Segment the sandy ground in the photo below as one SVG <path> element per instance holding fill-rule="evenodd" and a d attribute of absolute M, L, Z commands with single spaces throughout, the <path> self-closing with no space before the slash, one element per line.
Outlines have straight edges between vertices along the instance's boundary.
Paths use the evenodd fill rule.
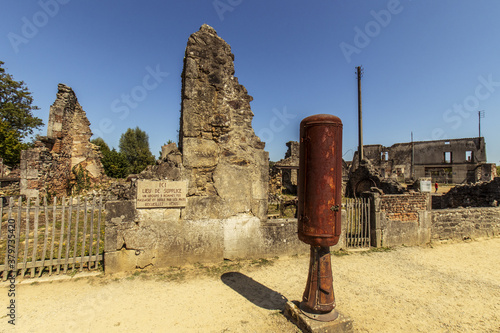
<path fill-rule="evenodd" d="M 16 285 L 16 326 L 9 325 L 5 316 L 8 300 L 6 283 L 0 284 L 0 332 L 37 332 L 298 332 L 295 326 L 286 320 L 281 313 L 286 300 L 300 300 L 305 284 L 308 266 L 308 256 L 297 256 L 263 261 L 231 262 L 212 267 L 198 265 L 189 269 L 181 268 L 119 276 L 115 275 L 67 278 L 63 280 L 33 283 L 25 280 Z M 332 258 L 337 309 L 354 320 L 356 332 L 500 332 L 500 238 L 463 243 L 442 244 L 425 247 L 402 247 L 383 252 L 358 252 Z"/>

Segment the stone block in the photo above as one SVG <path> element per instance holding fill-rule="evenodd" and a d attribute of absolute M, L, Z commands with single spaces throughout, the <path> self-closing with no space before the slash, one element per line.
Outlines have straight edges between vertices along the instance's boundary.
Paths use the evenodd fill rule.
<path fill-rule="evenodd" d="M 113 224 L 112 219 L 119 217 L 121 221 L 127 222 L 134 221 L 136 216 L 135 200 L 130 200 L 126 201 L 112 201 L 106 202 L 105 207 L 107 213 L 106 216 L 106 223 L 110 223 Z"/>
<path fill-rule="evenodd" d="M 260 219 L 254 216 L 246 214 L 239 214 L 237 215 L 223 220 L 224 240 L 224 258 L 230 259 L 243 258 L 248 258 L 263 253 L 263 239 L 260 224 Z"/>
<path fill-rule="evenodd" d="M 217 144 L 213 141 L 199 138 L 184 138 L 183 143 L 183 163 L 185 167 L 190 168 L 200 168 L 213 167 L 217 165 L 219 156 L 219 148 Z"/>
<path fill-rule="evenodd" d="M 113 273 L 131 271 L 136 268 L 136 258 L 135 251 L 122 249 L 121 250 L 112 252 L 105 252 L 104 257 L 104 263 L 105 273 Z"/>
<path fill-rule="evenodd" d="M 304 332 L 311 333 L 341 333 L 354 332 L 353 327 L 353 320 L 336 310 L 338 313 L 338 318 L 333 321 L 327 322 L 318 321 L 305 316 L 299 308 L 297 302 L 288 301 L 285 305 L 285 309 L 284 313 L 287 318 L 296 325 Z"/>
<path fill-rule="evenodd" d="M 113 226 L 106 225 L 105 230 L 105 231 L 104 252 L 110 252 L 118 250 L 122 247 L 122 243 L 118 244 L 118 231 L 116 227 L 111 227 Z"/>
<path fill-rule="evenodd" d="M 186 208 L 182 210 L 182 219 L 187 220 L 197 220 L 208 219 L 223 218 L 222 213 L 221 215 L 222 199 L 217 196 L 193 196 L 187 198 L 187 204 Z"/>
<path fill-rule="evenodd" d="M 224 234 L 222 221 L 217 219 L 201 219 L 203 220 L 187 221 L 183 221 L 182 241 L 183 239 L 182 250 L 182 257 L 185 263 L 208 262 L 213 262 L 222 261 L 224 258 L 223 253 L 224 245 Z"/>

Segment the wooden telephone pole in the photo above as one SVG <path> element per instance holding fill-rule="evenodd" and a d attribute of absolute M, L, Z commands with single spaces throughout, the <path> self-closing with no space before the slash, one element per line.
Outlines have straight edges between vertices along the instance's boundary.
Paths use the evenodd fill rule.
<path fill-rule="evenodd" d="M 359 163 L 360 165 L 363 158 L 363 144 L 362 123 L 362 110 L 361 89 L 361 79 L 363 72 L 362 73 L 363 70 L 361 66 L 359 66 L 355 69 L 357 69 L 357 73 L 358 93 L 358 139 L 359 143 L 358 150 L 358 155 Z"/>
<path fill-rule="evenodd" d="M 485 116 L 485 111 L 483 110 L 479 110 L 481 111 L 478 111 L 479 129 L 479 139 L 481 136 L 481 118 L 484 118 Z"/>

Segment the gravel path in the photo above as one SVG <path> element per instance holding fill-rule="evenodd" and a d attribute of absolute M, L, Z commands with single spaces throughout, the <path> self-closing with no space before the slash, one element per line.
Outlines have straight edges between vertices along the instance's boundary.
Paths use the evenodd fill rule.
<path fill-rule="evenodd" d="M 280 312 L 287 300 L 299 300 L 304 289 L 308 266 L 308 256 L 297 256 L 263 261 L 247 261 L 240 263 L 228 263 L 212 267 L 199 265 L 191 268 L 175 268 L 159 271 L 149 271 L 126 276 L 120 275 L 74 278 L 57 281 L 32 283 L 25 280 L 16 286 L 16 326 L 8 325 L 4 309 L 0 315 L 0 332 L 257 332 L 298 332 L 294 325 L 287 321 Z M 500 332 L 500 238 L 462 243 L 442 244 L 431 247 L 402 247 L 383 252 L 357 252 L 342 256 L 333 256 L 334 285 L 338 310 L 353 319 L 356 332 Z M 0 292 L 0 305 L 5 309 L 8 304 L 8 286 L 3 282 Z"/>

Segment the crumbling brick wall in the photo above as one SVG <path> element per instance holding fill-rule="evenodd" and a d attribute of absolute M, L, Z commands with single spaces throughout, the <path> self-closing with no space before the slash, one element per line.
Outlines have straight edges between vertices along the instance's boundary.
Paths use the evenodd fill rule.
<path fill-rule="evenodd" d="M 419 218 L 418 211 L 427 210 L 429 206 L 429 195 L 425 193 L 419 193 L 415 192 L 401 195 L 385 195 L 381 196 L 380 210 L 385 212 L 387 219 L 391 220 L 408 221 L 412 221 L 417 222 Z"/>

